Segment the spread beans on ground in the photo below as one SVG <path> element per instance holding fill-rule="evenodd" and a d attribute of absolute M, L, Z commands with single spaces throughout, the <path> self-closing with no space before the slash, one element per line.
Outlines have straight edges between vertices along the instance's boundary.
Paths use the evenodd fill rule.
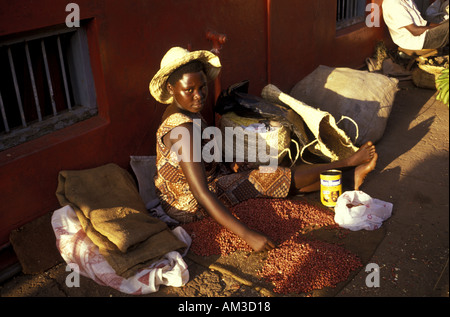
<path fill-rule="evenodd" d="M 245 201 L 230 209 L 232 213 L 250 228 L 266 234 L 278 244 L 277 248 L 268 252 L 268 256 L 262 269 L 258 273 L 260 277 L 274 285 L 274 291 L 281 294 L 294 293 L 303 293 L 326 287 L 334 287 L 338 283 L 347 279 L 350 272 L 363 265 L 358 257 L 341 246 L 317 240 L 311 240 L 304 238 L 303 231 L 309 228 L 339 228 L 334 221 L 334 214 L 330 211 L 316 206 L 303 200 L 275 199 L 258 198 Z M 236 235 L 218 224 L 211 217 L 207 217 L 203 220 L 183 225 L 183 227 L 192 237 L 191 251 L 201 256 L 218 255 L 227 255 L 237 250 L 251 251 L 250 247 Z"/>

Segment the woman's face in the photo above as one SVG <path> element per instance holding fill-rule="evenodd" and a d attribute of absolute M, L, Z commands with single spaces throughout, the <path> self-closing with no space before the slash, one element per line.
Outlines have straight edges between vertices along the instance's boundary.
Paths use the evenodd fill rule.
<path fill-rule="evenodd" d="M 190 112 L 195 113 L 199 112 L 203 109 L 206 99 L 208 93 L 207 80 L 205 73 L 202 71 L 198 72 L 192 73 L 185 73 L 182 78 L 175 83 L 175 85 L 168 84 L 168 89 L 174 99 L 173 104 L 179 108 Z"/>

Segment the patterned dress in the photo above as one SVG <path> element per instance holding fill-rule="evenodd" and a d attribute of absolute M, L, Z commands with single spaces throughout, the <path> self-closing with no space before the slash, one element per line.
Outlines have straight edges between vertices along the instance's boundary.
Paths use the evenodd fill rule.
<path fill-rule="evenodd" d="M 202 127 L 206 127 L 206 123 L 200 114 L 192 114 L 174 113 L 165 119 L 157 131 L 157 156 L 156 160 L 157 170 L 155 177 L 155 185 L 157 194 L 166 213 L 171 217 L 183 223 L 190 222 L 203 218 L 207 214 L 198 203 L 191 191 L 185 176 L 179 164 L 176 154 L 164 145 L 162 138 L 174 128 L 185 123 L 199 123 L 199 119 L 203 122 Z M 224 164 L 213 160 L 209 163 L 204 162 L 207 181 L 209 188 L 228 208 L 250 198 L 267 197 L 281 198 L 286 197 L 289 191 L 291 182 L 291 172 L 290 168 L 279 167 L 272 173 L 261 173 L 258 169 L 235 173 Z M 202 146 L 206 144 L 208 140 L 202 140 Z"/>

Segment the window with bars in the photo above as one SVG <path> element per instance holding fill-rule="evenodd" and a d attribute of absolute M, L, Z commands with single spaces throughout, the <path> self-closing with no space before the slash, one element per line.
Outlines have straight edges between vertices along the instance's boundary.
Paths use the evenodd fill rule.
<path fill-rule="evenodd" d="M 336 29 L 341 29 L 364 21 L 365 17 L 365 9 L 367 0 L 337 0 L 336 23 Z"/>
<path fill-rule="evenodd" d="M 96 94 L 90 64 L 86 33 L 84 27 L 74 28 L 63 27 L 59 29 L 43 30 L 24 36 L 0 39 L 0 151 L 9 148 L 52 132 L 93 116 L 97 114 Z"/>

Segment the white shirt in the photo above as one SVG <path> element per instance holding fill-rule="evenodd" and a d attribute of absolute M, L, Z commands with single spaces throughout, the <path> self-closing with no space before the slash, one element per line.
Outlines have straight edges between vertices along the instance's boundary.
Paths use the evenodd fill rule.
<path fill-rule="evenodd" d="M 418 50 L 422 49 L 427 31 L 418 36 L 415 36 L 404 27 L 413 24 L 417 26 L 426 26 L 427 21 L 423 19 L 413 0 L 384 0 L 382 4 L 383 16 L 385 22 L 389 29 L 390 34 L 394 43 L 400 47 L 405 49 Z"/>

